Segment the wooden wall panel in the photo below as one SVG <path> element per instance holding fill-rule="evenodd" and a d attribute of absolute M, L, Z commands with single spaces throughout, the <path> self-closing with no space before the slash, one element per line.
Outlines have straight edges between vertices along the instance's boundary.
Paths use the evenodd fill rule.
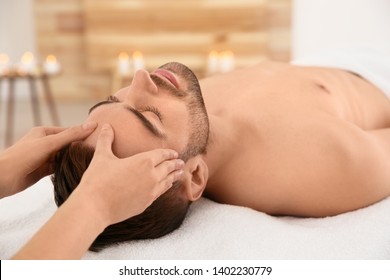
<path fill-rule="evenodd" d="M 84 35 L 84 17 L 82 0 L 35 0 L 34 4 L 35 22 L 39 55 L 43 59 L 49 54 L 56 55 L 63 69 L 61 75 L 50 80 L 53 93 L 57 100 L 88 100 L 100 98 L 107 95 L 109 91 L 111 78 L 108 71 L 104 72 L 94 73 L 89 70 L 86 63 Z"/>
<path fill-rule="evenodd" d="M 146 67 L 152 69 L 168 61 L 179 61 L 191 66 L 200 77 L 206 75 L 207 57 L 211 50 L 223 51 L 228 50 L 234 52 L 237 68 L 268 58 L 287 61 L 290 56 L 290 38 L 291 0 L 127 0 L 35 0 L 35 10 L 38 48 L 42 57 L 52 53 L 56 55 L 62 64 L 64 70 L 61 76 L 52 80 L 53 90 L 60 99 L 94 99 L 103 97 L 110 93 L 111 75 L 116 66 L 116 62 L 119 52 L 125 51 L 129 53 L 138 50 L 143 53 Z"/>
<path fill-rule="evenodd" d="M 151 0 L 116 1 L 102 0 L 98 1 L 90 0 L 84 0 L 86 35 L 87 65 L 92 70 L 100 70 L 115 65 L 117 54 L 122 51 L 133 52 L 137 50 L 141 51 L 144 55 L 147 68 L 154 68 L 170 60 L 180 61 L 190 66 L 199 76 L 203 76 L 207 67 L 207 54 L 212 50 L 222 51 L 229 50 L 235 54 L 237 67 L 244 66 L 248 60 L 254 60 L 264 56 L 268 52 L 266 39 L 267 27 L 267 0 L 259 0 L 229 1 L 213 0 L 171 0 L 167 1 Z"/>

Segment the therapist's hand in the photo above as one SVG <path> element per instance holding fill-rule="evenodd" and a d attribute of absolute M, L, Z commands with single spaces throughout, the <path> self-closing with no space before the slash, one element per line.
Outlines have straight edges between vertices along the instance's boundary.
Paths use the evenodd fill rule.
<path fill-rule="evenodd" d="M 21 191 L 32 185 L 45 176 L 50 175 L 53 171 L 53 160 L 57 151 L 74 141 L 82 140 L 92 133 L 97 126 L 97 123 L 89 123 L 68 128 L 56 127 L 36 127 L 32 129 L 22 138 L 12 146 L 7 149 L 0 154 L 0 197 L 9 196 Z"/>
<path fill-rule="evenodd" d="M 86 201 L 93 208 L 96 213 L 95 217 L 102 218 L 103 223 L 107 226 L 111 224 L 120 222 L 130 217 L 141 213 L 157 198 L 171 187 L 174 181 L 179 180 L 183 172 L 184 163 L 181 159 L 177 159 L 178 155 L 176 151 L 165 149 L 158 149 L 142 153 L 126 158 L 117 158 L 112 151 L 112 145 L 114 138 L 114 132 L 110 125 L 105 124 L 102 128 L 96 146 L 93 158 L 89 166 L 83 175 L 79 185 L 72 194 L 71 196 L 78 196 L 85 205 Z"/>

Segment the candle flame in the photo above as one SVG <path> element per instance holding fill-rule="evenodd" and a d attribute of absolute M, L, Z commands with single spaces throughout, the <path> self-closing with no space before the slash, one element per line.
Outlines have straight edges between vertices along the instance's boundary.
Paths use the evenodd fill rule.
<path fill-rule="evenodd" d="M 9 58 L 7 54 L 3 53 L 1 53 L 0 56 L 0 64 L 7 64 L 9 62 Z"/>
<path fill-rule="evenodd" d="M 218 57 L 219 55 L 217 51 L 216 50 L 212 50 L 209 54 L 209 57 L 214 58 Z"/>
<path fill-rule="evenodd" d="M 21 62 L 25 64 L 27 63 L 31 63 L 34 59 L 34 57 L 32 53 L 30 52 L 25 52 L 22 57 L 21 61 L 23 61 Z"/>
<path fill-rule="evenodd" d="M 222 57 L 227 58 L 232 58 L 234 57 L 234 53 L 232 51 L 228 50 L 221 53 L 221 55 Z"/>
<path fill-rule="evenodd" d="M 132 55 L 133 59 L 141 59 L 143 56 L 142 52 L 138 51 L 134 51 Z"/>
<path fill-rule="evenodd" d="M 122 52 L 118 55 L 118 59 L 121 60 L 128 60 L 129 58 L 129 56 L 127 52 Z"/>
<path fill-rule="evenodd" d="M 57 61 L 56 57 L 53 55 L 48 55 L 46 58 L 46 62 L 49 63 L 56 63 Z"/>

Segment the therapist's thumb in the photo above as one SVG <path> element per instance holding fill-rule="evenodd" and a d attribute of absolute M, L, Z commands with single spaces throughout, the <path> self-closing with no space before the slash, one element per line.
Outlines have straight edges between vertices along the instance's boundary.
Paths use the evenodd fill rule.
<path fill-rule="evenodd" d="M 112 145 L 114 138 L 114 132 L 110 124 L 103 124 L 102 128 L 98 137 L 95 149 L 95 154 L 107 154 L 113 155 L 112 150 Z"/>

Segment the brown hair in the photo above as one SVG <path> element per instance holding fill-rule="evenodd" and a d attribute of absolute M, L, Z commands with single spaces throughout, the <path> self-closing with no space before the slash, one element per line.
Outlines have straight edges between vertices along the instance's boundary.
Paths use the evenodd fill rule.
<path fill-rule="evenodd" d="M 96 239 L 90 247 L 91 251 L 99 251 L 109 245 L 121 242 L 137 239 L 144 239 L 157 238 L 169 233 L 180 226 L 186 215 L 190 202 L 181 195 L 177 194 L 181 191 L 181 183 L 175 182 L 172 188 L 161 196 L 142 213 L 119 223 L 108 226 Z M 60 151 L 56 156 L 55 171 L 52 177 L 52 181 L 54 185 L 54 195 L 57 206 L 60 206 L 70 195 L 75 188 L 79 183 L 84 172 L 92 159 L 94 153 L 94 149 L 79 142 L 70 145 Z"/>
<path fill-rule="evenodd" d="M 185 218 L 190 203 L 183 194 L 184 191 L 181 183 L 175 182 L 172 188 L 171 188 L 150 205 L 143 213 L 119 223 L 111 225 L 104 230 L 96 239 L 91 246 L 89 250 L 97 251 L 111 244 L 136 239 L 142 239 L 157 238 L 169 233 L 178 228 Z M 190 130 L 189 139 L 185 149 L 180 154 L 180 158 L 185 161 L 197 155 L 206 153 L 209 135 L 209 123 L 207 113 L 198 81 L 193 72 L 187 67 L 181 64 L 173 62 L 162 66 L 174 72 L 181 73 L 182 77 L 187 81 L 189 94 L 185 97 L 190 119 L 189 124 Z M 60 151 L 56 157 L 55 170 L 52 180 L 54 186 L 55 200 L 59 207 L 69 196 L 79 183 L 83 174 L 92 159 L 95 150 L 78 142 L 70 145 Z M 159 86 L 164 86 L 164 80 L 160 79 L 156 76 L 152 76 L 154 82 Z"/>

